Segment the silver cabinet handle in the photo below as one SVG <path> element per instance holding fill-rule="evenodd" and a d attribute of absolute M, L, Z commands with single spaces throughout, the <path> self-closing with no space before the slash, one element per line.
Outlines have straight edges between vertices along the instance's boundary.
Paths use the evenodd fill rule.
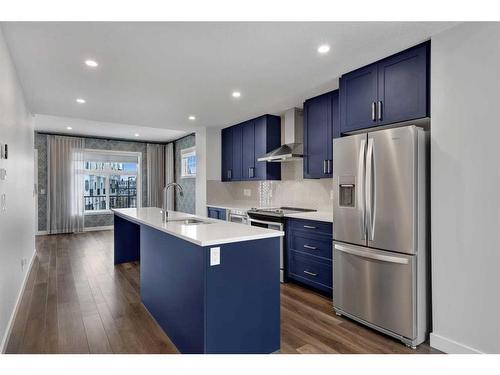
<path fill-rule="evenodd" d="M 228 179 L 231 179 L 232 177 L 232 170 L 230 169 L 227 171 L 227 175 Z"/>
<path fill-rule="evenodd" d="M 392 256 L 383 255 L 366 251 L 356 249 L 341 245 L 335 243 L 335 250 L 337 250 L 349 254 L 361 257 L 392 263 L 404 264 L 408 264 L 408 260 L 407 258 Z"/>
<path fill-rule="evenodd" d="M 314 250 L 318 249 L 316 247 L 308 245 L 303 245 L 303 247 L 309 249 Z"/>
<path fill-rule="evenodd" d="M 316 227 L 314 226 L 307 225 L 303 225 L 304 228 L 311 229 L 316 229 Z"/>
<path fill-rule="evenodd" d="M 332 160 L 327 160 L 327 173 L 330 174 L 332 173 Z"/>
<path fill-rule="evenodd" d="M 315 273 L 308 271 L 305 270 L 302 272 L 308 275 L 316 277 L 317 275 L 317 273 Z"/>
<path fill-rule="evenodd" d="M 372 112 L 371 113 L 372 121 L 376 121 L 376 103 L 374 102 L 372 102 L 371 107 L 372 105 L 371 110 Z"/>
<path fill-rule="evenodd" d="M 377 108 L 378 116 L 378 120 L 382 120 L 382 101 L 378 101 L 378 110 Z"/>
<path fill-rule="evenodd" d="M 323 160 L 323 173 L 326 174 L 327 172 L 327 160 Z"/>

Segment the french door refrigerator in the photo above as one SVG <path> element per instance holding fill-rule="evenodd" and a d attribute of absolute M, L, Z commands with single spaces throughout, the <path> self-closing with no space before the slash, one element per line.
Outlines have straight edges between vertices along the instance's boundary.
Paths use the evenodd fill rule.
<path fill-rule="evenodd" d="M 427 177 L 428 142 L 426 131 L 413 125 L 342 137 L 333 140 L 334 222 L 333 265 L 333 305 L 337 315 L 344 315 L 401 340 L 408 346 L 415 347 L 426 339 L 428 331 L 428 262 Z"/>

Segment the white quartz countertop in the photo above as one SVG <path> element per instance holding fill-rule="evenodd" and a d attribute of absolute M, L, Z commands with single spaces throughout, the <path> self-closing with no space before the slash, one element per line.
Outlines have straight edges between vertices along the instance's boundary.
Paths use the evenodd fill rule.
<path fill-rule="evenodd" d="M 162 222 L 162 216 L 159 208 L 153 207 L 139 208 L 111 209 L 114 213 L 121 217 L 139 224 L 143 224 L 190 242 L 200 246 L 210 246 L 220 244 L 230 243 L 284 236 L 284 232 L 242 224 L 214 219 L 173 211 L 168 211 L 170 221 L 166 222 Z M 210 224 L 186 225 L 181 222 L 172 220 L 190 219 L 191 218 L 202 220 Z"/>
<path fill-rule="evenodd" d="M 309 220 L 328 222 L 333 223 L 333 212 L 323 211 L 317 211 L 313 212 L 304 212 L 298 213 L 286 214 L 285 217 Z"/>

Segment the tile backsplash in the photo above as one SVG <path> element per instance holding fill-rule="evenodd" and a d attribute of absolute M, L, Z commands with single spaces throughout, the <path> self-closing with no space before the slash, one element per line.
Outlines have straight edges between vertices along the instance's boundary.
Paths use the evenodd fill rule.
<path fill-rule="evenodd" d="M 235 204 L 243 206 L 289 206 L 316 209 L 320 211 L 330 211 L 332 208 L 331 192 L 333 188 L 333 183 L 332 179 L 303 179 L 303 163 L 301 160 L 282 163 L 282 181 L 223 182 L 211 180 L 207 181 L 207 200 L 208 204 Z"/>

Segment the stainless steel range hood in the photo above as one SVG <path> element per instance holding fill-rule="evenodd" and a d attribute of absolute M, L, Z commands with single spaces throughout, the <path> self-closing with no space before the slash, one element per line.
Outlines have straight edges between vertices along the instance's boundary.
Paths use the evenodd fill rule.
<path fill-rule="evenodd" d="M 294 160 L 299 160 L 303 158 L 303 114 L 301 109 L 295 108 L 291 108 L 285 112 L 284 121 L 285 144 L 276 149 L 275 149 L 259 158 L 258 161 L 277 162 L 282 162 Z"/>

